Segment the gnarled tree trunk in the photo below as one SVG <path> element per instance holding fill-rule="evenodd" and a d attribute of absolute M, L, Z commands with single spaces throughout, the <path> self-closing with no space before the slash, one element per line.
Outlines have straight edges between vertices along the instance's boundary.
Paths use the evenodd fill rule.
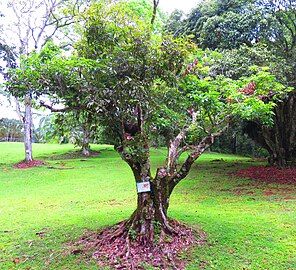
<path fill-rule="evenodd" d="M 281 167 L 296 165 L 296 93 L 294 90 L 284 102 L 278 104 L 275 110 L 274 125 L 270 128 L 260 125 L 254 122 L 248 122 L 244 130 L 253 140 L 264 148 L 269 152 L 269 164 Z"/>
<path fill-rule="evenodd" d="M 139 154 L 136 158 L 129 154 L 119 151 L 122 157 L 129 165 L 133 172 L 136 183 L 143 182 L 149 180 L 151 189 L 150 192 L 138 193 L 137 204 L 137 208 L 125 225 L 125 233 L 128 233 L 134 236 L 137 241 L 143 245 L 153 245 L 155 238 L 155 233 L 159 233 L 162 238 L 165 235 L 173 235 L 177 234 L 167 215 L 170 197 L 174 189 L 180 181 L 186 177 L 195 161 L 214 141 L 215 135 L 211 135 L 203 139 L 193 150 L 182 165 L 178 166 L 177 161 L 181 153 L 182 153 L 188 149 L 187 147 L 180 149 L 180 145 L 186 133 L 187 132 L 181 132 L 171 143 L 169 149 L 169 154 L 166 163 L 166 167 L 161 167 L 157 169 L 156 175 L 153 179 L 151 176 L 149 157 L 149 147 L 145 144 L 145 153 L 144 158 L 139 160 Z M 121 151 L 124 147 L 120 147 Z"/>
<path fill-rule="evenodd" d="M 172 235 L 177 233 L 167 216 L 167 212 L 169 205 L 169 199 L 174 189 L 179 182 L 187 176 L 192 166 L 197 159 L 209 146 L 213 144 L 215 138 L 221 135 L 227 129 L 228 124 L 215 134 L 210 134 L 202 139 L 197 145 L 183 145 L 184 139 L 188 133 L 189 127 L 183 128 L 175 138 L 171 140 L 168 146 L 168 155 L 164 166 L 157 169 L 156 175 L 153 179 L 151 175 L 149 145 L 148 140 L 143 127 L 144 122 L 141 108 L 139 105 L 136 110 L 137 114 L 137 123 L 128 125 L 123 120 L 121 127 L 121 144 L 116 149 L 121 156 L 123 160 L 127 162 L 133 172 L 136 184 L 143 182 L 150 182 L 150 190 L 138 190 L 137 208 L 129 219 L 119 231 L 119 234 L 133 235 L 138 242 L 145 246 L 154 243 L 155 233 L 158 232 L 162 238 L 165 234 Z M 178 165 L 179 156 L 190 149 L 187 159 L 182 164 Z M 192 123 L 196 122 L 197 112 L 192 112 Z"/>
<path fill-rule="evenodd" d="M 161 173 L 157 173 L 156 177 L 153 180 L 151 176 L 149 158 L 145 158 L 142 162 L 134 162 L 132 160 L 123 159 L 128 162 L 133 172 L 136 183 L 146 182 L 150 181 L 150 191 L 146 192 L 138 192 L 137 197 L 137 207 L 136 209 L 126 224 L 126 230 L 130 235 L 134 236 L 136 241 L 143 245 L 152 245 L 154 242 L 156 232 L 168 234 L 173 234 L 174 230 L 170 227 L 168 218 L 167 216 L 168 202 L 170 194 L 168 191 L 169 187 L 168 177 L 161 178 Z"/>

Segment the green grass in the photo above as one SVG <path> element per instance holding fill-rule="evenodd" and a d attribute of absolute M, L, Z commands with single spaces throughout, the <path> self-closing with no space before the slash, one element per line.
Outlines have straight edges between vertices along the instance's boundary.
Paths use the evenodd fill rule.
<path fill-rule="evenodd" d="M 69 160 L 64 154 L 74 150 L 72 145 L 34 145 L 35 158 L 46 160 L 47 166 L 23 170 L 14 169 L 12 165 L 24 157 L 21 143 L 0 143 L 0 269 L 99 269 L 93 261 L 80 255 L 71 255 L 67 253 L 69 241 L 74 241 L 87 230 L 95 230 L 129 217 L 135 207 L 136 199 L 135 187 L 131 171 L 128 167 L 109 146 L 94 146 L 95 150 L 101 151 L 100 156 L 83 160 L 78 157 Z M 278 270 L 296 269 L 296 206 L 295 202 L 296 186 L 257 183 L 251 180 L 233 178 L 229 173 L 238 169 L 257 164 L 246 158 L 236 156 L 208 153 L 198 160 L 189 176 L 178 186 L 172 196 L 169 215 L 195 227 L 203 229 L 207 234 L 208 243 L 203 246 L 195 248 L 187 258 L 190 262 L 187 269 L 270 269 Z M 152 163 L 154 168 L 163 161 L 165 150 L 153 150 L 152 155 Z M 270 190 L 275 191 L 272 196 L 263 195 Z"/>

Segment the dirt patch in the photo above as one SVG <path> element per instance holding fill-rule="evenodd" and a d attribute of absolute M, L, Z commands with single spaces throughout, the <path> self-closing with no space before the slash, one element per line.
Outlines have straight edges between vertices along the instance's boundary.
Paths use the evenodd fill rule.
<path fill-rule="evenodd" d="M 181 258 L 183 252 L 187 251 L 194 246 L 204 244 L 206 241 L 206 234 L 201 231 L 194 231 L 190 228 L 176 221 L 171 221 L 171 225 L 179 234 L 162 238 L 160 234 L 157 243 L 147 246 L 143 246 L 139 243 L 128 238 L 115 236 L 117 231 L 124 223 L 120 223 L 115 226 L 107 228 L 99 232 L 92 232 L 88 233 L 77 242 L 71 245 L 71 254 L 90 254 L 94 260 L 95 259 L 100 267 L 110 267 L 113 269 L 148 269 L 145 267 L 150 266 L 161 269 L 185 269 L 187 261 Z"/>
<path fill-rule="evenodd" d="M 288 184 L 292 184 L 296 185 L 296 168 L 291 168 L 281 169 L 274 167 L 257 166 L 255 167 L 248 167 L 250 168 L 240 170 L 234 173 L 235 176 L 240 177 L 254 179 L 268 183 Z"/>
<path fill-rule="evenodd" d="M 39 160 L 33 160 L 28 162 L 26 161 L 22 161 L 14 165 L 14 168 L 19 169 L 26 169 L 34 167 L 36 167 L 41 166 L 46 164 L 43 161 Z"/>

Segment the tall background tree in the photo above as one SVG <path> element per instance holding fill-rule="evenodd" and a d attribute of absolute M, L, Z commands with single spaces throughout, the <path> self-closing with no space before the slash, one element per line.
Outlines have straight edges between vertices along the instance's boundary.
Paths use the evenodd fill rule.
<path fill-rule="evenodd" d="M 248 0 L 240 1 L 226 0 L 228 1 L 210 0 L 199 4 L 183 21 L 172 24 L 176 18 L 172 17 L 166 27 L 168 31 L 177 35 L 193 35 L 195 42 L 204 49 L 216 49 L 222 52 L 224 56 L 217 63 L 217 67 L 212 71 L 218 74 L 226 74 L 234 79 L 248 73 L 248 68 L 253 65 L 269 66 L 270 70 L 282 83 L 295 89 L 295 66 L 296 26 L 296 12 L 295 1 Z M 255 122 L 246 122 L 244 131 L 253 139 L 268 151 L 270 163 L 281 167 L 295 164 L 296 154 L 296 129 L 295 90 L 276 106 L 273 127 L 265 127 Z"/>
<path fill-rule="evenodd" d="M 37 0 L 22 1 L 12 0 L 1 2 L 3 11 L 2 22 L 3 28 L 0 43 L 0 52 L 7 68 L 15 68 L 19 65 L 22 55 L 27 55 L 31 52 L 40 50 L 48 41 L 60 34 L 61 29 L 70 25 L 75 21 L 75 15 L 84 2 L 77 0 L 62 1 L 58 0 L 47 0 L 43 1 Z M 15 97 L 16 110 L 20 120 L 23 124 L 25 155 L 25 161 L 29 162 L 33 160 L 32 146 L 33 130 L 32 108 L 34 104 L 32 93 L 33 89 L 27 88 L 27 94 L 20 99 Z M 0 68 L 5 80 L 10 80 L 5 68 Z M 24 110 L 21 109 L 21 103 L 23 104 Z"/>

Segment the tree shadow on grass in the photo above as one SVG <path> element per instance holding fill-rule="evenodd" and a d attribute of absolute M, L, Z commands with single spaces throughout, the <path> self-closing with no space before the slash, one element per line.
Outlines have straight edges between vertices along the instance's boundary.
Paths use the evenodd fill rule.
<path fill-rule="evenodd" d="M 77 159 L 81 159 L 81 161 L 84 161 L 88 159 L 98 157 L 101 153 L 101 151 L 95 151 L 91 150 L 89 156 L 86 156 L 82 154 L 81 150 L 72 150 L 68 152 L 60 154 L 54 153 L 50 155 L 45 156 L 41 156 L 40 158 L 46 160 L 62 160 Z"/>

